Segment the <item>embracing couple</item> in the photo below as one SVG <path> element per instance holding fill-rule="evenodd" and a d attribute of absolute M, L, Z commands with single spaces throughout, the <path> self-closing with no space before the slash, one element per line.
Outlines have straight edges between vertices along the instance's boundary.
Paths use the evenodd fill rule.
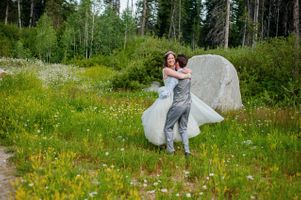
<path fill-rule="evenodd" d="M 221 116 L 201 100 L 190 92 L 191 82 L 191 75 L 192 71 L 186 67 L 188 61 L 185 55 L 179 55 L 176 57 L 175 52 L 169 51 L 164 55 L 164 63 L 163 74 L 164 86 L 159 89 L 159 97 L 148 109 L 143 112 L 142 119 L 145 135 L 149 142 L 153 143 L 155 145 L 159 145 L 166 144 L 167 148 L 167 152 L 173 154 L 175 150 L 174 147 L 174 141 L 183 141 L 184 151 L 186 157 L 190 155 L 189 143 L 188 139 L 197 135 L 200 133 L 199 126 L 205 123 L 211 123 L 223 121 L 223 117 Z"/>

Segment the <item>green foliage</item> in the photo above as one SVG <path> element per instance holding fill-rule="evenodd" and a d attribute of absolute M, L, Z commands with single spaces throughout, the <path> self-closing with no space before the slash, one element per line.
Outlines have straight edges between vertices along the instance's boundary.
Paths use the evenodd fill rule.
<path fill-rule="evenodd" d="M 57 40 L 56 33 L 52 25 L 52 21 L 51 20 L 47 15 L 48 14 L 44 14 L 40 19 L 37 25 L 36 29 L 36 33 L 35 50 L 40 59 L 41 59 L 48 62 L 50 61 L 52 52 L 54 51 L 57 44 Z"/>
<path fill-rule="evenodd" d="M 164 59 L 163 56 L 166 51 L 171 50 L 189 55 L 192 53 L 191 49 L 181 45 L 181 44 L 176 42 L 172 42 L 166 39 L 158 39 L 150 37 L 145 37 L 141 38 L 137 38 L 129 43 L 129 46 L 124 50 L 122 50 L 114 55 L 117 58 L 122 55 L 127 55 L 127 61 L 123 61 L 127 65 L 123 65 L 121 73 L 115 77 L 113 77 L 112 83 L 114 88 L 119 89 L 121 88 L 126 89 L 136 89 L 140 88 L 149 84 L 153 81 L 157 81 L 162 82 L 162 72 Z M 135 45 L 130 44 L 135 42 Z"/>
<path fill-rule="evenodd" d="M 301 102 L 301 95 L 300 78 L 296 77 L 294 73 L 294 69 L 296 66 L 296 54 L 299 54 L 299 58 L 301 52 L 297 52 L 294 48 L 294 40 L 293 36 L 288 38 L 278 38 L 259 43 L 254 49 L 250 48 L 238 48 L 226 50 L 221 49 L 211 50 L 208 53 L 218 54 L 223 56 L 229 60 L 235 67 L 238 72 L 238 76 L 240 81 L 240 86 L 243 100 L 247 103 L 251 103 L 267 105 L 283 105 L 298 106 Z M 300 61 L 297 67 L 301 70 L 301 65 Z"/>
<path fill-rule="evenodd" d="M 12 56 L 13 52 L 12 54 L 14 44 L 20 37 L 20 33 L 19 28 L 13 25 L 5 25 L 1 23 L 0 24 L 0 47 L 1 45 L 0 52 L 0 56 L 8 56 L 6 57 Z"/>
<path fill-rule="evenodd" d="M 31 57 L 31 53 L 30 50 L 25 48 L 23 43 L 22 40 L 18 40 L 15 44 L 14 46 L 13 53 L 13 57 L 18 58 L 29 58 Z"/>
<path fill-rule="evenodd" d="M 296 54 L 292 53 L 296 51 L 294 48 L 294 37 L 284 38 L 280 38 L 274 39 L 260 43 L 254 48 L 215 49 L 206 51 L 202 49 L 196 49 L 192 51 L 191 48 L 182 46 L 181 44 L 163 39 L 159 39 L 148 37 L 133 40 L 134 45 L 129 44 L 128 48 L 115 53 L 109 58 L 112 60 L 124 57 L 125 54 L 127 58 L 122 60 L 124 61 L 115 64 L 122 66 L 122 70 L 112 81 L 114 88 L 118 89 L 122 88 L 127 89 L 139 89 L 144 86 L 145 87 L 153 81 L 162 81 L 162 74 L 163 56 L 166 51 L 170 49 L 178 53 L 183 53 L 190 57 L 203 54 L 215 54 L 223 56 L 233 64 L 237 71 L 240 82 L 240 86 L 243 102 L 244 104 L 279 105 L 284 105 L 297 106 L 301 104 L 301 94 L 300 79 L 293 73 L 296 66 Z M 301 63 L 299 62 L 298 69 L 300 70 Z"/>
<path fill-rule="evenodd" d="M 95 29 L 96 37 L 94 44 L 94 49 L 95 52 L 108 55 L 109 54 L 115 49 L 122 47 L 124 34 L 121 20 L 114 10 L 107 8 L 102 16 L 101 15 L 97 21 L 96 20 L 96 25 Z"/>

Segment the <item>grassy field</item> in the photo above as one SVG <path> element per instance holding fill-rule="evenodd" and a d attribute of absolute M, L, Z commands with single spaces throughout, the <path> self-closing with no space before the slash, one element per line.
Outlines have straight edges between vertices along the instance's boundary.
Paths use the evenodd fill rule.
<path fill-rule="evenodd" d="M 14 154 L 12 161 L 17 167 L 17 179 L 13 182 L 16 199 L 162 199 L 300 199 L 301 193 L 301 122 L 299 109 L 256 107 L 247 107 L 240 111 L 222 114 L 226 119 L 221 123 L 202 126 L 200 135 L 190 140 L 193 157 L 187 160 L 183 156 L 182 143 L 176 143 L 176 154 L 172 156 L 166 154 L 164 148 L 154 146 L 145 139 L 141 122 L 141 113 L 157 99 L 155 93 L 121 91 L 117 92 L 110 89 L 109 79 L 116 72 L 101 66 L 82 69 L 63 65 L 48 65 L 35 61 L 0 59 L 1 66 L 12 73 L 0 80 L 0 119 L 1 123 L 0 132 L 1 145 L 7 146 Z"/>

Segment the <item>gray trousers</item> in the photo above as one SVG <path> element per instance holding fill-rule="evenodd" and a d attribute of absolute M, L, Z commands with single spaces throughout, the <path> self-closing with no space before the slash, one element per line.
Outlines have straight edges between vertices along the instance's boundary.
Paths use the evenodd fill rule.
<path fill-rule="evenodd" d="M 166 120 L 164 128 L 164 132 L 166 137 L 167 150 L 170 154 L 171 153 L 175 151 L 174 147 L 173 138 L 174 131 L 173 130 L 174 126 L 178 121 L 179 128 L 179 132 L 181 136 L 184 147 L 185 154 L 186 153 L 190 153 L 189 146 L 189 142 L 187 132 L 188 119 L 190 110 L 190 104 L 189 106 L 185 105 L 181 105 L 177 106 L 172 105 L 167 114 Z"/>

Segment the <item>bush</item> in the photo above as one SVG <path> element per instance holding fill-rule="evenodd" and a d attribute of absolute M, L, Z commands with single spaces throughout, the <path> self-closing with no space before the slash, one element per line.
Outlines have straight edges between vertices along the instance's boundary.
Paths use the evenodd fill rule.
<path fill-rule="evenodd" d="M 112 60 L 120 58 L 123 58 L 123 70 L 118 75 L 113 77 L 113 87 L 116 89 L 139 89 L 149 84 L 153 81 L 158 81 L 162 83 L 162 73 L 163 55 L 168 50 L 172 50 L 178 53 L 184 53 L 189 57 L 202 54 L 215 54 L 223 56 L 231 62 L 235 67 L 238 73 L 242 98 L 246 102 L 252 102 L 256 104 L 271 105 L 283 105 L 296 106 L 301 104 L 301 94 L 300 81 L 294 73 L 296 54 L 291 52 L 295 52 L 294 45 L 294 37 L 284 38 L 277 38 L 259 43 L 256 48 L 243 47 L 231 49 L 217 49 L 205 51 L 202 49 L 197 49 L 193 51 L 188 47 L 183 46 L 179 43 L 169 41 L 165 39 L 159 39 L 147 37 L 137 38 L 129 44 L 128 48 L 112 55 Z M 116 63 L 117 66 L 121 66 L 122 63 Z M 298 66 L 300 72 L 300 62 Z"/>
<path fill-rule="evenodd" d="M 0 24 L 0 47 L 1 45 L 0 52 L 0 56 L 4 56 L 9 57 L 7 56 L 12 56 L 13 47 L 15 42 L 20 38 L 19 30 L 16 26 L 12 25 L 5 25 L 1 23 Z"/>
<path fill-rule="evenodd" d="M 139 89 L 148 85 L 153 81 L 158 81 L 162 83 L 162 69 L 164 60 L 163 56 L 168 50 L 172 50 L 179 53 L 183 53 L 187 55 L 191 55 L 192 53 L 191 49 L 180 44 L 176 42 L 172 42 L 166 39 L 159 39 L 151 37 L 140 37 L 130 42 L 127 48 L 114 55 L 118 57 L 123 58 L 123 64 L 120 63 L 123 69 L 118 75 L 114 77 L 112 82 L 115 89 Z"/>

